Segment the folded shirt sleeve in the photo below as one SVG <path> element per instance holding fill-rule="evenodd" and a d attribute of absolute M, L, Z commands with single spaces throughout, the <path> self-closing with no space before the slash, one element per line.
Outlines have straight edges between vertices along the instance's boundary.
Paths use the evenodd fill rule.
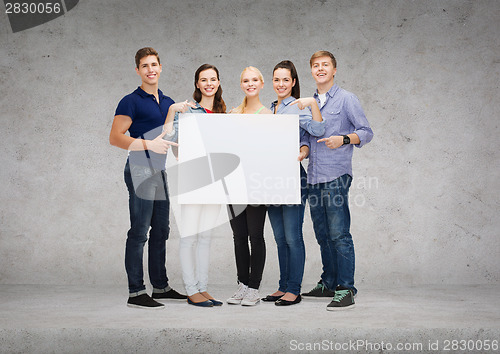
<path fill-rule="evenodd" d="M 354 127 L 354 131 L 358 136 L 360 140 L 360 144 L 354 145 L 360 148 L 371 141 L 374 134 L 362 108 L 358 98 L 352 93 L 345 101 L 345 107 L 347 111 L 347 116 L 350 121 Z"/>

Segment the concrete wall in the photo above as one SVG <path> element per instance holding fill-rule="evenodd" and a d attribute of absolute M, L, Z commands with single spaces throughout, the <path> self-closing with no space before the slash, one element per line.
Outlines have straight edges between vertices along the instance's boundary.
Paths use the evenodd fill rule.
<path fill-rule="evenodd" d="M 496 1 L 337 1 L 329 0 L 227 1 L 201 2 L 197 0 L 147 1 L 81 1 L 74 9 L 56 20 L 13 34 L 5 14 L 0 14 L 0 108 L 2 137 L 0 143 L 0 284 L 82 284 L 126 287 L 123 254 L 128 221 L 127 192 L 121 175 L 127 152 L 109 145 L 108 136 L 117 102 L 141 83 L 134 71 L 134 54 L 139 47 L 152 46 L 160 52 L 163 66 L 160 88 L 175 100 L 191 98 L 194 71 L 201 63 L 210 62 L 220 67 L 224 97 L 229 107 L 238 105 L 243 97 L 238 85 L 242 68 L 252 64 L 262 70 L 267 81 L 261 99 L 267 104 L 275 98 L 271 83 L 271 68 L 282 59 L 291 59 L 298 68 L 303 96 L 312 94 L 315 86 L 309 72 L 308 59 L 318 49 L 332 50 L 339 62 L 336 83 L 358 95 L 375 133 L 374 141 L 354 153 L 354 181 L 351 190 L 352 229 L 357 255 L 357 286 L 419 285 L 433 283 L 480 284 L 499 283 L 499 210 L 500 164 L 498 115 L 500 111 L 500 3 Z M 214 233 L 211 284 L 236 282 L 230 226 L 222 225 Z M 304 227 L 307 255 L 304 284 L 314 284 L 319 278 L 321 264 L 308 213 Z M 278 274 L 276 251 L 271 229 L 266 223 L 268 255 L 263 282 L 268 289 L 276 287 Z M 172 232 L 168 247 L 168 266 L 171 281 L 181 285 L 177 225 L 172 218 Z"/>

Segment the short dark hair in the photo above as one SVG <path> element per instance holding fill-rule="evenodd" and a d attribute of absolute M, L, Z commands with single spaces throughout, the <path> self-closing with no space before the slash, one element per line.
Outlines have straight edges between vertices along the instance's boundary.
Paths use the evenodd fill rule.
<path fill-rule="evenodd" d="M 289 60 L 283 60 L 275 66 L 273 70 L 273 75 L 276 70 L 280 68 L 287 69 L 289 70 L 291 75 L 292 81 L 295 80 L 295 85 L 292 87 L 291 96 L 297 99 L 301 98 L 300 97 L 300 86 L 297 71 L 293 63 Z"/>
<path fill-rule="evenodd" d="M 324 50 L 321 50 L 316 52 L 311 56 L 310 61 L 310 66 L 312 67 L 313 60 L 320 57 L 330 57 L 331 60 L 334 68 L 338 67 L 337 66 L 337 63 L 335 58 L 332 53 L 329 52 Z"/>
<path fill-rule="evenodd" d="M 160 59 L 157 51 L 151 47 L 146 47 L 138 50 L 135 56 L 135 59 L 136 67 L 139 68 L 140 62 L 141 59 L 148 56 L 152 55 L 156 56 L 157 60 L 158 60 L 158 64 L 160 64 Z"/>

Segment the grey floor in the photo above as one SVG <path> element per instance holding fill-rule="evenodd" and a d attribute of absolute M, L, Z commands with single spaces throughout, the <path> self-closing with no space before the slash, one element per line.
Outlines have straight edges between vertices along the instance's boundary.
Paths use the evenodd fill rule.
<path fill-rule="evenodd" d="M 498 345 L 500 330 L 500 286 L 451 286 L 391 287 L 386 289 L 360 288 L 354 309 L 332 312 L 325 310 L 329 299 L 304 299 L 300 304 L 288 307 L 278 307 L 264 302 L 252 308 L 226 304 L 217 308 L 198 308 L 181 301 L 169 301 L 163 310 L 147 310 L 127 308 L 124 289 L 97 287 L 14 285 L 0 285 L 0 353 L 84 353 L 103 352 L 192 353 L 213 352 L 242 353 L 323 352 L 327 351 L 352 352 L 471 352 L 499 352 Z M 211 294 L 224 301 L 236 290 L 227 286 L 211 285 Z M 261 289 L 262 296 L 275 290 L 271 289 Z"/>

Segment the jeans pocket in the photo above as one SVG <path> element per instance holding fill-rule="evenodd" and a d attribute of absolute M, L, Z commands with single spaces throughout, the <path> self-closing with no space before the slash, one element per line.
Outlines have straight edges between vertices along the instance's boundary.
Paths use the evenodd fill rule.
<path fill-rule="evenodd" d="M 151 177 L 152 177 L 154 171 L 149 167 L 138 165 L 130 165 L 130 172 L 132 179 L 133 185 L 136 192 L 137 192 L 142 183 L 144 182 Z"/>

